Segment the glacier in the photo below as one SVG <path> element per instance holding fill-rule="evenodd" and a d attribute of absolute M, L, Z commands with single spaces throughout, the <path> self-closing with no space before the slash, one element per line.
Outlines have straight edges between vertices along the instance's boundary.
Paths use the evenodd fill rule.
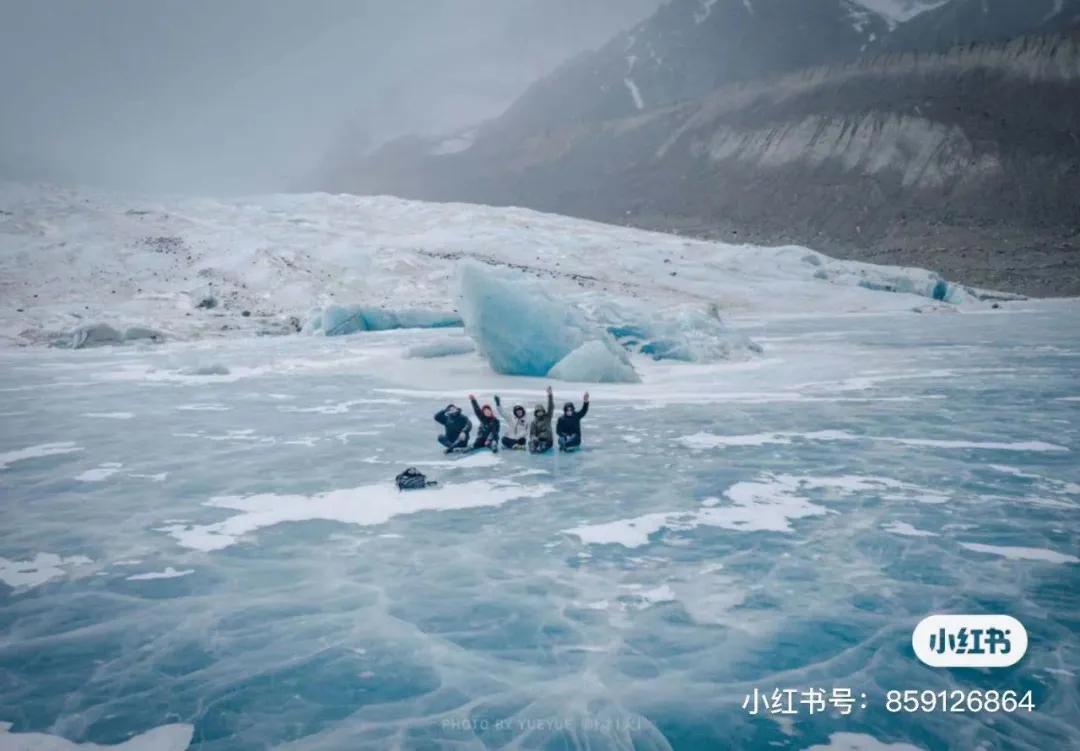
<path fill-rule="evenodd" d="M 318 332 L 328 336 L 338 336 L 367 331 L 380 331 L 404 328 L 444 328 L 462 326 L 462 318 L 451 312 L 420 309 L 389 310 L 362 305 L 330 305 L 313 314 L 303 329 L 310 333 Z"/>
<path fill-rule="evenodd" d="M 1080 300 L 989 299 L 923 271 L 849 264 L 800 247 L 764 248 L 703 242 L 517 210 L 329 195 L 271 196 L 241 201 L 149 197 L 0 186 L 0 272 L 6 295 L 0 321 L 0 749 L 549 749 L 990 749 L 1080 747 L 1080 638 L 1074 625 L 1080 608 L 1080 386 Z M 556 406 L 591 392 L 582 451 L 538 456 L 508 451 L 445 456 L 431 415 L 450 401 L 535 405 L 552 385 Z M 928 613 L 1003 612 L 1024 622 L 1032 636 L 1028 655 L 1006 673 L 928 669 L 911 654 L 911 630 Z M 339 299 L 386 311 L 423 310 L 457 314 L 464 327 L 367 329 L 352 336 L 270 336 Z M 884 709 L 884 689 L 968 690 L 1006 687 L 1034 693 L 1035 713 L 898 715 Z M 754 690 L 846 688 L 868 700 L 850 715 L 750 716 L 741 703 Z M 167 332 L 164 341 L 74 348 L 46 346 L 91 321 Z M 440 483 L 436 492 L 399 493 L 392 477 L 412 465 Z M 500 322 L 544 333 L 537 351 L 499 336 Z M 479 297 L 460 303 L 461 265 L 476 267 Z M 526 367 L 527 375 L 498 373 L 489 357 Z M 626 362 L 637 378 L 607 378 L 604 370 Z M 465 331 L 482 319 L 484 355 Z M 212 280 L 216 306 L 198 308 Z"/>
<path fill-rule="evenodd" d="M 987 293 L 951 283 L 930 271 L 838 260 L 797 245 L 771 248 L 703 241 L 518 209 L 426 203 L 391 198 L 317 194 L 260 196 L 245 199 L 163 198 L 0 182 L 0 278 L 11 280 L 5 291 L 9 304 L 0 309 L 0 342 L 33 346 L 63 339 L 90 322 L 102 322 L 119 332 L 137 326 L 180 339 L 289 334 L 306 325 L 309 331 L 342 329 L 387 328 L 386 316 L 402 311 L 428 311 L 411 325 L 450 324 L 458 286 L 458 265 L 464 260 L 541 279 L 557 299 L 584 309 L 598 300 L 651 315 L 684 307 L 705 311 L 714 307 L 725 320 L 746 315 L 909 311 L 940 296 L 955 306 L 978 306 Z M 328 307 L 335 310 L 330 327 L 321 320 Z M 613 325 L 643 322 L 625 319 L 606 321 Z"/>
<path fill-rule="evenodd" d="M 461 262 L 458 273 L 458 301 L 467 334 L 476 342 L 478 351 L 486 358 L 495 372 L 508 375 L 545 376 L 566 380 L 612 382 L 636 382 L 638 378 L 631 365 L 604 332 L 586 320 L 577 307 L 555 299 L 546 287 L 537 280 L 516 272 L 496 271 L 473 262 Z"/>

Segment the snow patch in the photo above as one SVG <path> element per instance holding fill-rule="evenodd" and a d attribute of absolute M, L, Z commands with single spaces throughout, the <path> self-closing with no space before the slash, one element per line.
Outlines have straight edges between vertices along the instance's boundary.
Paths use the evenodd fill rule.
<path fill-rule="evenodd" d="M 12 723 L 0 721 L 0 751 L 183 751 L 189 747 L 195 728 L 189 724 L 172 724 L 160 726 L 133 737 L 117 745 L 104 745 L 93 743 L 76 743 L 58 736 L 34 732 L 11 732 Z"/>
<path fill-rule="evenodd" d="M 237 543 L 243 537 L 263 528 L 285 523 L 315 520 L 326 520 L 363 526 L 381 525 L 393 517 L 429 511 L 444 511 L 496 507 L 513 500 L 540 497 L 554 491 L 551 486 L 543 485 L 524 487 L 511 482 L 492 482 L 479 480 L 453 485 L 440 485 L 428 489 L 403 493 L 391 484 L 380 484 L 330 491 L 312 496 L 267 494 L 213 498 L 204 505 L 242 512 L 219 522 L 206 525 L 175 525 L 163 527 L 158 531 L 168 532 L 181 546 L 203 551 L 219 550 Z"/>
<path fill-rule="evenodd" d="M 564 533 L 579 538 L 584 544 L 617 544 L 630 548 L 646 545 L 652 535 L 664 529 L 680 531 L 706 526 L 745 532 L 755 531 L 792 532 L 790 521 L 828 513 L 828 509 L 811 501 L 802 494 L 812 491 L 830 492 L 840 497 L 883 488 L 902 488 L 905 484 L 886 478 L 856 476 L 816 477 L 781 475 L 765 475 L 760 480 L 738 482 L 723 493 L 729 503 L 724 505 L 707 498 L 698 509 L 685 512 L 657 512 L 635 518 L 566 529 Z"/>
<path fill-rule="evenodd" d="M 183 577 L 194 573 L 194 569 L 177 570 L 170 566 L 159 572 L 148 572 L 132 575 L 125 578 L 129 581 L 136 581 L 166 579 Z"/>
<path fill-rule="evenodd" d="M 859 4 L 883 17 L 889 26 L 890 30 L 894 29 L 899 23 L 905 22 L 921 14 L 945 4 L 949 0 L 854 0 Z"/>
<path fill-rule="evenodd" d="M 659 512 L 638 517 L 599 524 L 585 525 L 564 530 L 562 533 L 579 538 L 583 544 L 616 544 L 630 549 L 646 545 L 652 535 L 669 526 L 675 514 L 671 512 Z"/>
<path fill-rule="evenodd" d="M 119 472 L 123 465 L 119 463 L 114 463 L 110 462 L 101 464 L 96 468 L 84 471 L 75 477 L 76 481 L 87 482 L 99 482 L 104 480 Z"/>
<path fill-rule="evenodd" d="M 429 154 L 437 156 L 455 154 L 463 152 L 472 147 L 475 142 L 475 131 L 471 130 L 442 139 L 429 149 Z"/>
<path fill-rule="evenodd" d="M 631 95 L 635 107 L 638 111 L 644 109 L 644 102 L 639 89 L 633 79 L 629 77 L 624 77 L 624 83 Z"/>
<path fill-rule="evenodd" d="M 663 603 L 676 601 L 676 595 L 673 589 L 667 584 L 662 584 L 658 586 L 650 589 L 643 589 L 632 593 L 628 598 L 633 600 L 638 607 L 649 607 Z M 624 600 L 628 599 L 627 595 L 622 595 L 619 600 Z"/>
<path fill-rule="evenodd" d="M 918 529 L 908 523 L 897 521 L 884 526 L 883 529 L 888 532 L 895 535 L 913 537 L 932 537 L 939 536 L 938 533 Z"/>
<path fill-rule="evenodd" d="M 1056 564 L 1073 563 L 1080 563 L 1080 558 L 1069 554 L 1065 554 L 1046 549 L 1025 547 L 1000 546 L 977 543 L 968 543 L 960 542 L 961 547 L 976 552 L 1000 556 L 1010 560 L 1027 560 L 1038 561 Z"/>
<path fill-rule="evenodd" d="M 694 12 L 694 21 L 697 26 L 705 22 L 711 13 L 714 6 L 718 0 L 699 0 L 699 9 Z M 745 5 L 749 0 L 744 0 Z"/>
<path fill-rule="evenodd" d="M 83 556 L 64 557 L 51 553 L 37 553 L 34 558 L 24 561 L 16 561 L 0 557 L 0 581 L 14 588 L 30 588 L 38 586 L 50 580 L 64 576 L 68 573 L 67 569 L 91 564 L 92 560 Z"/>
<path fill-rule="evenodd" d="M 0 453 L 0 470 L 4 470 L 14 463 L 22 461 L 56 455 L 78 452 L 84 449 L 71 442 L 55 442 L 31 446 L 26 448 L 8 452 Z"/>
<path fill-rule="evenodd" d="M 808 747 L 803 751 L 926 751 L 922 748 L 903 742 L 893 743 L 883 742 L 870 735 L 858 733 L 838 732 L 830 735 L 828 744 L 818 744 Z"/>

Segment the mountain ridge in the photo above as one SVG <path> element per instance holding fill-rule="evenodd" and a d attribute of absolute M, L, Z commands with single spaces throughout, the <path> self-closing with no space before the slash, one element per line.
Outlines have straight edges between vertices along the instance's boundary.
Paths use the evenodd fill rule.
<path fill-rule="evenodd" d="M 564 122 L 531 120 L 521 114 L 552 93 L 526 94 L 519 110 L 481 127 L 453 150 L 419 139 L 399 141 L 378 152 L 333 188 L 428 199 L 518 205 L 604 221 L 734 241 L 807 244 L 844 257 L 931 267 L 969 283 L 1033 294 L 1080 294 L 1077 254 L 1078 210 L 1067 196 L 1080 194 L 1080 108 L 1080 57 L 1072 12 L 1080 19 L 1080 4 L 1036 0 L 1027 7 L 1030 23 L 1064 23 L 1067 30 L 991 42 L 965 42 L 940 52 L 894 48 L 888 41 L 814 65 L 739 78 L 692 98 L 673 97 L 668 104 L 606 116 L 583 116 L 571 106 L 553 114 Z M 931 28 L 999 4 L 955 0 L 914 17 Z M 731 13 L 738 3 L 730 0 L 711 9 Z M 685 13 L 695 4 L 683 1 L 666 7 Z M 754 8 L 776 8 L 768 0 L 756 0 Z M 538 85 L 541 89 L 563 79 L 557 76 Z M 849 8 L 851 3 L 839 0 L 829 8 Z"/>

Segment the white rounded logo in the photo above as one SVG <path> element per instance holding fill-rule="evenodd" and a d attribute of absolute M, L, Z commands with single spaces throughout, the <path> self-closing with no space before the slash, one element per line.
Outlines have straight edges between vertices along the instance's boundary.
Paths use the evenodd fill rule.
<path fill-rule="evenodd" d="M 912 635 L 912 645 L 918 659 L 931 667 L 960 667 L 991 668 L 1008 667 L 1018 662 L 1027 651 L 1028 637 L 1025 627 L 1016 619 L 1006 615 L 933 615 L 925 618 L 917 625 Z"/>

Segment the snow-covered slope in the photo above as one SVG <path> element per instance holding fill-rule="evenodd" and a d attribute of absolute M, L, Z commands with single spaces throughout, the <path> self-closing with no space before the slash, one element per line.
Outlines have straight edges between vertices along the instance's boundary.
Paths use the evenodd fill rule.
<path fill-rule="evenodd" d="M 0 189 L 0 338 L 9 342 L 39 343 L 88 323 L 150 327 L 174 338 L 239 333 L 290 333 L 299 329 L 312 309 L 331 303 L 354 303 L 389 308 L 453 308 L 456 261 L 466 257 L 544 278 L 567 299 L 589 303 L 631 304 L 657 310 L 684 307 L 714 310 L 724 316 L 911 309 L 935 295 L 959 302 L 965 295 L 930 272 L 837 261 L 801 247 L 767 248 L 706 242 L 517 209 L 319 194 L 268 196 L 244 200 L 128 197 L 61 189 L 7 185 Z M 881 290 L 907 290 L 914 294 L 891 294 Z"/>
<path fill-rule="evenodd" d="M 927 11 L 946 4 L 951 0 L 855 0 L 858 4 L 882 16 L 892 25 L 905 22 Z"/>

